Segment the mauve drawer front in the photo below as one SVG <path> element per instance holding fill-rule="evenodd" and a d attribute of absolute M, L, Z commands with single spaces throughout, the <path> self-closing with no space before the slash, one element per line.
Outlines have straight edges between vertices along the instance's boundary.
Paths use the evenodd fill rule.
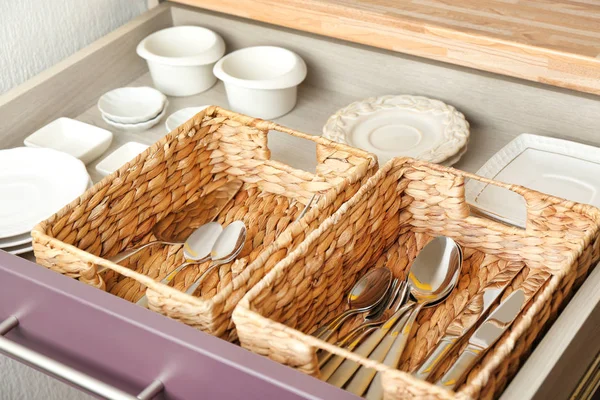
<path fill-rule="evenodd" d="M 351 394 L 226 342 L 147 310 L 70 278 L 60 275 L 28 261 L 0 251 L 0 321 L 12 316 L 19 318 L 19 326 L 8 333 L 7 338 L 123 390 L 135 395 L 157 378 L 165 384 L 164 399 L 266 399 L 301 399 L 306 398 L 355 399 Z"/>

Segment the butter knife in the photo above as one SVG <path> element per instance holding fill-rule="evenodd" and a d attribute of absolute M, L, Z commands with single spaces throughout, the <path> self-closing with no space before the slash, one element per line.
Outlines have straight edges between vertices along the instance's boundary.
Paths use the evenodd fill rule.
<path fill-rule="evenodd" d="M 436 383 L 436 385 L 453 390 L 481 356 L 493 345 L 508 328 L 518 315 L 524 304 L 525 300 L 525 295 L 524 290 L 520 289 L 514 292 L 493 311 L 473 334 L 469 339 L 468 345 L 462 352 L 457 360 L 445 374 Z"/>
<path fill-rule="evenodd" d="M 452 321 L 448 327 L 445 334 L 418 369 L 412 373 L 416 377 L 425 381 L 437 367 L 446 357 L 454 346 L 476 325 L 518 273 L 525 267 L 521 263 L 510 265 L 505 269 L 494 276 L 489 283 L 472 298 L 467 304 L 461 314 Z"/>

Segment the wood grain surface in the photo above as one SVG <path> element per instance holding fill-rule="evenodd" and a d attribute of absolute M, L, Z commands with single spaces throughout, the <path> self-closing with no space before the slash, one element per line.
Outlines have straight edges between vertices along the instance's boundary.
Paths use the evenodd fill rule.
<path fill-rule="evenodd" d="M 172 0 L 180 3 L 300 30 L 386 49 L 585 92 L 600 94 L 600 1 L 592 0 L 340 0 Z"/>

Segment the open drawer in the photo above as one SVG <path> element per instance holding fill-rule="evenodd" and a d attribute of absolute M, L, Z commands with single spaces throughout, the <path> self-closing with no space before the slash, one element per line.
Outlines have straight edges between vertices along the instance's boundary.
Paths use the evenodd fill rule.
<path fill-rule="evenodd" d="M 201 25 L 217 31 L 225 40 L 228 52 L 243 47 L 262 44 L 280 45 L 296 52 L 308 63 L 308 78 L 299 88 L 298 104 L 292 112 L 276 120 L 280 124 L 318 135 L 327 118 L 338 109 L 358 99 L 392 93 L 417 94 L 440 99 L 455 106 L 464 113 L 472 126 L 469 150 L 455 167 L 473 173 L 491 156 L 521 132 L 529 132 L 600 145 L 597 135 L 597 117 L 600 113 L 600 98 L 366 47 L 173 4 L 167 2 L 151 10 L 17 88 L 0 97 L 0 139 L 4 148 L 21 147 L 24 137 L 60 116 L 75 118 L 110 130 L 96 108 L 97 98 L 107 91 L 125 85 L 152 85 L 145 61 L 137 56 L 134 48 L 147 34 L 174 25 Z M 176 399 L 195 398 L 200 391 L 207 398 L 236 398 L 242 396 L 253 398 L 352 398 L 349 394 L 144 309 L 65 277 L 60 276 L 19 258 L 1 253 L 0 258 L 0 321 L 18 313 L 19 326 L 6 335 L 8 339 L 50 356 L 131 394 L 136 394 L 158 378 L 164 384 L 166 397 Z M 600 349 L 597 328 L 600 324 L 600 270 L 596 269 L 590 275 L 505 390 L 502 398 L 539 399 L 568 397 Z M 268 137 L 272 158 L 307 171 L 315 170 L 315 144 L 281 136 L 273 132 Z M 194 96 L 170 99 L 166 115 L 184 107 L 212 104 L 228 108 L 223 84 L 217 83 L 212 89 Z M 141 134 L 117 132 L 107 154 L 129 140 L 151 145 L 166 133 L 164 124 L 160 124 Z M 101 158 L 88 165 L 93 181 L 101 179 L 95 168 Z"/>

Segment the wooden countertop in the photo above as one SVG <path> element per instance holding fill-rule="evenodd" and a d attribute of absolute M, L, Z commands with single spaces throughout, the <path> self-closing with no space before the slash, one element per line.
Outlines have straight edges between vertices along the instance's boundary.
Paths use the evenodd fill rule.
<path fill-rule="evenodd" d="M 576 90 L 600 95 L 600 1 L 596 0 L 220 0 L 172 0 L 179 3 L 381 48 Z"/>

